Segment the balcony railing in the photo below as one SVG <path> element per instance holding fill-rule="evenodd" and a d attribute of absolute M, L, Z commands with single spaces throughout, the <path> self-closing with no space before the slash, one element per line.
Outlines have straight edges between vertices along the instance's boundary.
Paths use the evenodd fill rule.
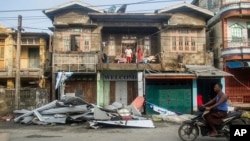
<path fill-rule="evenodd" d="M 227 48 L 243 47 L 250 47 L 250 39 L 239 39 L 235 40 L 226 40 L 224 43 L 224 47 Z"/>
<path fill-rule="evenodd" d="M 221 11 L 226 11 L 235 9 L 244 8 L 249 8 L 250 4 L 250 0 L 224 0 L 221 6 Z"/>
<path fill-rule="evenodd" d="M 67 72 L 71 72 L 88 73 L 95 73 L 96 71 L 96 66 L 98 62 L 98 54 L 96 53 L 58 53 L 54 53 L 53 56 L 53 68 L 54 68 L 53 72 L 63 71 Z"/>

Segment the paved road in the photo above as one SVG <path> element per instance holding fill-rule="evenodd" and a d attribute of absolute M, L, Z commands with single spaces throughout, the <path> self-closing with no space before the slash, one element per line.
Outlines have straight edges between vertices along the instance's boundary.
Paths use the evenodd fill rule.
<path fill-rule="evenodd" d="M 6 138 L 9 134 L 9 141 L 84 141 L 82 140 L 89 141 L 181 141 L 177 133 L 179 125 L 162 122 L 155 123 L 156 127 L 152 129 L 138 128 L 112 128 L 90 129 L 86 129 L 86 124 L 70 126 L 72 125 L 41 126 L 35 125 L 22 125 L 13 123 L 1 125 L 0 121 L 0 137 L 4 135 Z M 226 139 L 222 138 L 198 137 L 196 141 L 226 141 Z M 1 141 L 6 141 L 2 139 L 4 138 L 0 138 Z"/>

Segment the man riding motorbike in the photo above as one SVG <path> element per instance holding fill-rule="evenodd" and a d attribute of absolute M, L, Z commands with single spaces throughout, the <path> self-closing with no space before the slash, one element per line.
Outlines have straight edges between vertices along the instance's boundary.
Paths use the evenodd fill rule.
<path fill-rule="evenodd" d="M 218 132 L 217 133 L 216 126 L 221 125 L 223 121 L 221 120 L 227 116 L 228 107 L 227 96 L 222 91 L 222 87 L 223 87 L 221 83 L 216 83 L 214 87 L 214 90 L 217 94 L 214 98 L 206 103 L 207 104 L 202 105 L 206 110 L 210 111 L 205 117 L 207 123 L 211 128 L 211 133 L 210 131 L 209 136 L 216 136 Z"/>

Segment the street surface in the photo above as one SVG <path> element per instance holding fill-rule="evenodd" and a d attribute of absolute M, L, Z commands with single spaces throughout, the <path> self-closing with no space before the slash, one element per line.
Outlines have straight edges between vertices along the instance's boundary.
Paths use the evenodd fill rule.
<path fill-rule="evenodd" d="M 179 125 L 165 122 L 155 122 L 156 128 L 111 128 L 89 129 L 86 128 L 86 124 L 70 125 L 48 125 L 44 126 L 40 125 L 23 125 L 18 123 L 8 122 L 0 122 L 0 141 L 181 141 L 178 135 L 178 129 Z M 198 137 L 196 141 L 226 141 L 226 138 Z M 7 136 L 9 136 L 9 140 L 7 140 Z"/>

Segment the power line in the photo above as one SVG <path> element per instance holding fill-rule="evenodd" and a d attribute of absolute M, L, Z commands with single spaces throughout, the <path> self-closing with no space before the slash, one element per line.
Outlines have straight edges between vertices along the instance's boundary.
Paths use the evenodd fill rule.
<path fill-rule="evenodd" d="M 150 0 L 146 0 L 148 1 L 144 1 L 132 3 L 113 4 L 103 5 L 89 6 L 89 8 L 96 7 L 102 7 L 113 6 L 113 5 L 117 6 L 121 6 L 126 4 L 127 5 L 132 5 L 145 4 L 160 3 L 171 2 L 182 1 L 186 1 L 184 0 L 160 0 L 156 1 Z M 42 11 L 47 9 L 45 8 L 41 9 L 20 9 L 6 10 L 2 10 L 0 11 L 1 13 L 10 12 L 25 12 L 38 11 Z M 51 10 L 54 8 L 50 8 L 47 10 Z M 73 8 L 68 8 L 71 9 Z"/>

